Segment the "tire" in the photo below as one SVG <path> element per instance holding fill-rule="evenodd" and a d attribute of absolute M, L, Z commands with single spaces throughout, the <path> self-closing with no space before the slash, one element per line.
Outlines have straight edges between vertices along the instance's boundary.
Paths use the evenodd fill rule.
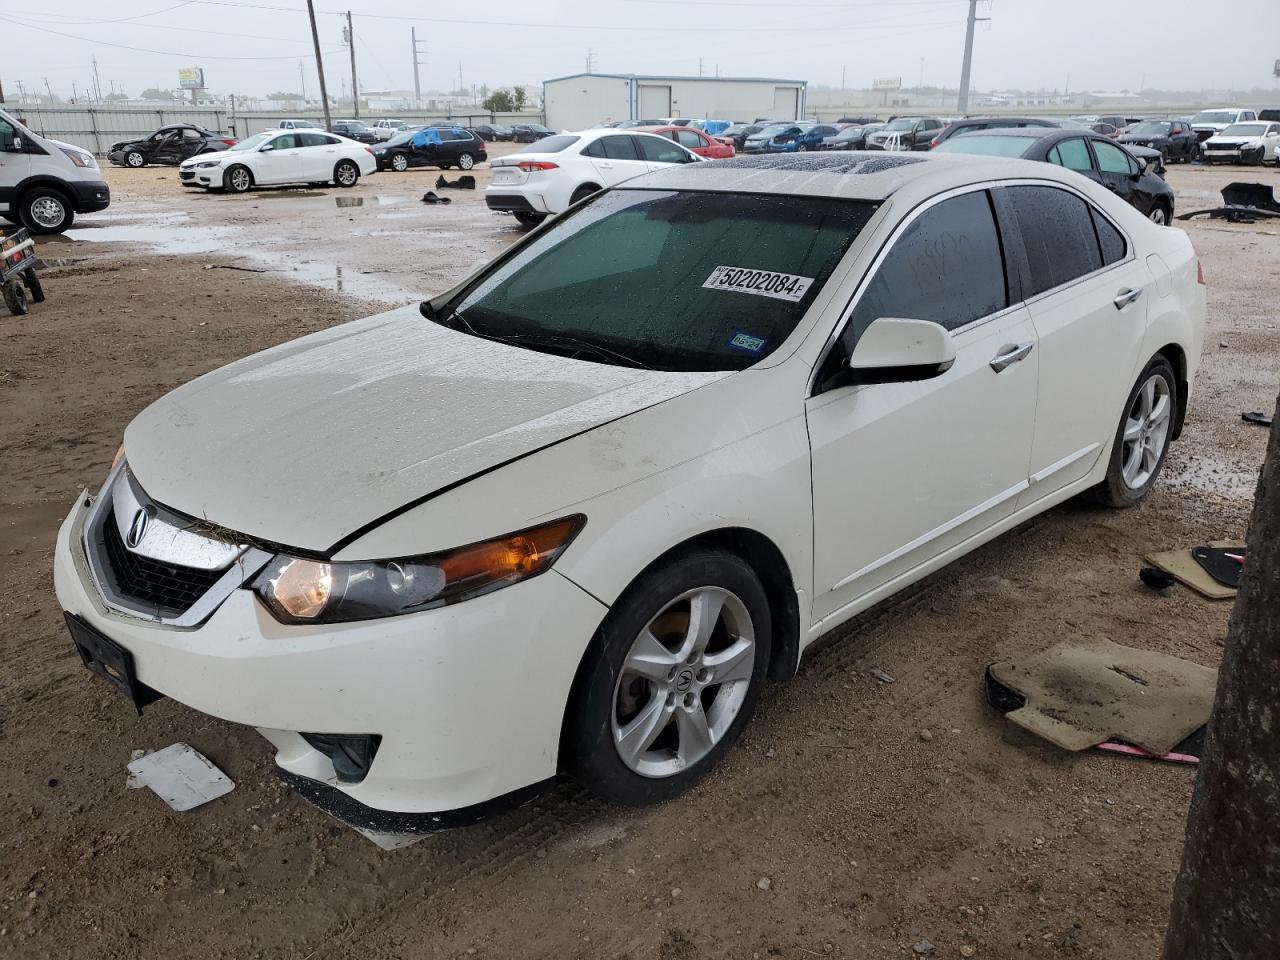
<path fill-rule="evenodd" d="M 251 171 L 245 166 L 241 164 L 235 164 L 224 172 L 223 187 L 229 192 L 239 194 L 247 193 L 254 186 L 254 179 Z"/>
<path fill-rule="evenodd" d="M 526 211 L 515 211 L 514 215 L 517 221 L 522 225 L 528 227 L 534 227 L 542 223 L 546 218 L 548 214 Z"/>
<path fill-rule="evenodd" d="M 1171 219 L 1170 212 L 1164 203 L 1156 203 L 1151 209 L 1148 214 L 1148 219 L 1155 224 L 1162 226 L 1167 226 Z"/>
<path fill-rule="evenodd" d="M 18 216 L 21 222 L 31 233 L 43 235 L 60 233 L 71 227 L 74 221 L 74 211 L 67 196 L 60 191 L 50 187 L 38 187 L 24 193 L 18 203 Z"/>
<path fill-rule="evenodd" d="M 593 184 L 584 184 L 576 188 L 571 196 L 570 201 L 571 205 L 589 197 L 600 191 L 601 188 Z"/>
<path fill-rule="evenodd" d="M 403 172 L 407 170 L 409 165 L 407 157 L 404 154 L 398 153 L 393 155 L 390 161 L 390 168 L 397 172 Z"/>
<path fill-rule="evenodd" d="M 41 303 L 45 301 L 45 296 L 42 284 L 37 275 L 34 268 L 28 268 L 23 274 L 23 279 L 30 294 L 30 299 L 36 303 Z"/>
<path fill-rule="evenodd" d="M 634 806 L 659 802 L 686 790 L 713 768 L 730 747 L 752 715 L 768 670 L 771 635 L 768 603 L 762 585 L 751 567 L 734 554 L 703 548 L 682 553 L 639 577 L 611 609 L 587 652 L 576 677 L 567 720 L 566 763 L 577 781 L 605 800 Z M 698 631 L 695 611 L 716 612 L 709 628 Z"/>
<path fill-rule="evenodd" d="M 3 286 L 3 299 L 10 313 L 15 316 L 26 315 L 29 311 L 25 290 L 20 282 L 13 280 Z"/>
<path fill-rule="evenodd" d="M 339 187 L 348 188 L 356 186 L 360 176 L 359 168 L 352 160 L 341 160 L 334 167 L 334 181 Z"/>
<path fill-rule="evenodd" d="M 1164 356 L 1158 355 L 1148 365 L 1129 394 L 1115 435 L 1106 477 L 1090 494 L 1098 502 L 1117 509 L 1132 506 L 1145 497 L 1158 476 L 1168 450 L 1178 412 L 1177 380 L 1173 369 Z"/>
<path fill-rule="evenodd" d="M 135 150 L 127 153 L 124 157 L 124 165 L 128 167 L 136 169 L 146 166 L 146 157 L 140 152 Z"/>
<path fill-rule="evenodd" d="M 465 152 L 458 156 L 457 166 L 461 169 L 469 171 L 474 168 L 475 164 L 474 156 L 471 153 Z"/>

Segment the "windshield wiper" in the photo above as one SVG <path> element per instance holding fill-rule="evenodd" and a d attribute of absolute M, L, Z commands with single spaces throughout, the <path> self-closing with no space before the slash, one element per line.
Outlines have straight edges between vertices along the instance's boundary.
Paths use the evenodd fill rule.
<path fill-rule="evenodd" d="M 476 335 L 489 339 L 518 345 L 560 347 L 566 356 L 574 356 L 579 352 L 588 352 L 610 364 L 641 368 L 645 368 L 645 364 L 620 352 L 591 341 L 569 335 L 553 332 L 504 334 L 506 335 L 476 333 L 461 314 L 454 314 Z"/>

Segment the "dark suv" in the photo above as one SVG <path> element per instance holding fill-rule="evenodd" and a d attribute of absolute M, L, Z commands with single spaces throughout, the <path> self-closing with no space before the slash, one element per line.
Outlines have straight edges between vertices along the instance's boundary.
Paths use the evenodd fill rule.
<path fill-rule="evenodd" d="M 1146 120 L 1128 127 L 1117 139 L 1127 145 L 1151 148 L 1159 151 L 1166 162 L 1184 161 L 1189 162 L 1197 158 L 1200 152 L 1198 136 L 1188 121 L 1176 120 Z"/>
<path fill-rule="evenodd" d="M 972 132 L 978 130 L 1012 128 L 1039 127 L 1050 128 L 1067 126 L 1071 124 L 1044 118 L 1013 116 L 986 116 L 984 117 L 967 117 L 951 122 L 935 135 L 931 142 L 931 147 L 935 147 L 953 136 Z"/>
<path fill-rule="evenodd" d="M 899 149 L 920 151 L 929 150 L 933 139 L 944 127 L 943 121 L 933 117 L 899 117 L 892 120 L 882 129 L 867 137 L 866 150 L 883 150 L 896 144 Z"/>
<path fill-rule="evenodd" d="M 108 154 L 109 161 L 114 164 L 135 168 L 140 168 L 150 163 L 175 165 L 195 155 L 225 150 L 236 143 L 236 139 L 190 124 L 164 126 L 151 134 L 138 140 L 120 142 L 113 145 Z"/>
<path fill-rule="evenodd" d="M 348 139 L 363 143 L 370 144 L 380 142 L 374 130 L 360 120 L 340 120 L 334 121 L 329 129 L 330 132 Z"/>
<path fill-rule="evenodd" d="M 427 127 L 412 131 L 405 131 L 373 149 L 379 170 L 389 169 L 400 171 L 416 166 L 431 166 L 447 169 L 454 167 L 469 171 L 478 163 L 488 159 L 484 140 L 470 130 L 460 127 Z"/>

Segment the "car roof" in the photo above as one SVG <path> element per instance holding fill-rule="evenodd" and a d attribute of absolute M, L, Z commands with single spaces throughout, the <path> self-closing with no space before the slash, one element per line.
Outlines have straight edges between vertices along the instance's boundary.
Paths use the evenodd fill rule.
<path fill-rule="evenodd" d="M 630 132 L 639 132 L 660 133 L 676 131 L 692 131 L 696 133 L 704 132 L 696 128 L 685 125 L 672 125 L 643 126 L 628 128 Z"/>
<path fill-rule="evenodd" d="M 773 154 L 678 165 L 628 181 L 626 188 L 661 189 L 813 196 L 882 202 L 894 194 L 905 193 L 924 198 L 957 187 L 998 179 L 1034 179 L 1078 183 L 1079 174 L 1037 161 L 954 154 L 849 151 L 836 153 Z"/>
<path fill-rule="evenodd" d="M 969 131 L 963 134 L 964 138 L 993 137 L 1006 137 L 1013 136 L 1037 140 L 1058 137 L 1065 139 L 1089 135 L 1091 131 L 1074 128 L 1042 127 L 1011 127 L 1009 128 L 991 128 Z M 1094 134 L 1094 138 L 1100 138 L 1098 134 Z"/>

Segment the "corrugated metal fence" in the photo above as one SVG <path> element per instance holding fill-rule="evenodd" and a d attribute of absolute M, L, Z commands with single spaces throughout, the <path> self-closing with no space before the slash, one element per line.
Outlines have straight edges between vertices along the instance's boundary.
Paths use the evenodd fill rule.
<path fill-rule="evenodd" d="M 323 125 L 323 115 L 313 112 L 294 113 L 253 111 L 236 113 L 228 109 L 203 107 L 142 108 L 138 107 L 47 107 L 6 105 L 7 111 L 26 120 L 28 126 L 43 136 L 71 143 L 101 155 L 106 153 L 114 143 L 143 136 L 162 126 L 178 123 L 190 123 L 239 138 L 276 127 L 282 119 L 308 119 Z M 468 126 L 483 123 L 541 122 L 540 113 L 452 115 L 398 112 L 361 116 L 370 125 L 380 116 L 392 117 L 413 124 L 452 123 Z"/>

